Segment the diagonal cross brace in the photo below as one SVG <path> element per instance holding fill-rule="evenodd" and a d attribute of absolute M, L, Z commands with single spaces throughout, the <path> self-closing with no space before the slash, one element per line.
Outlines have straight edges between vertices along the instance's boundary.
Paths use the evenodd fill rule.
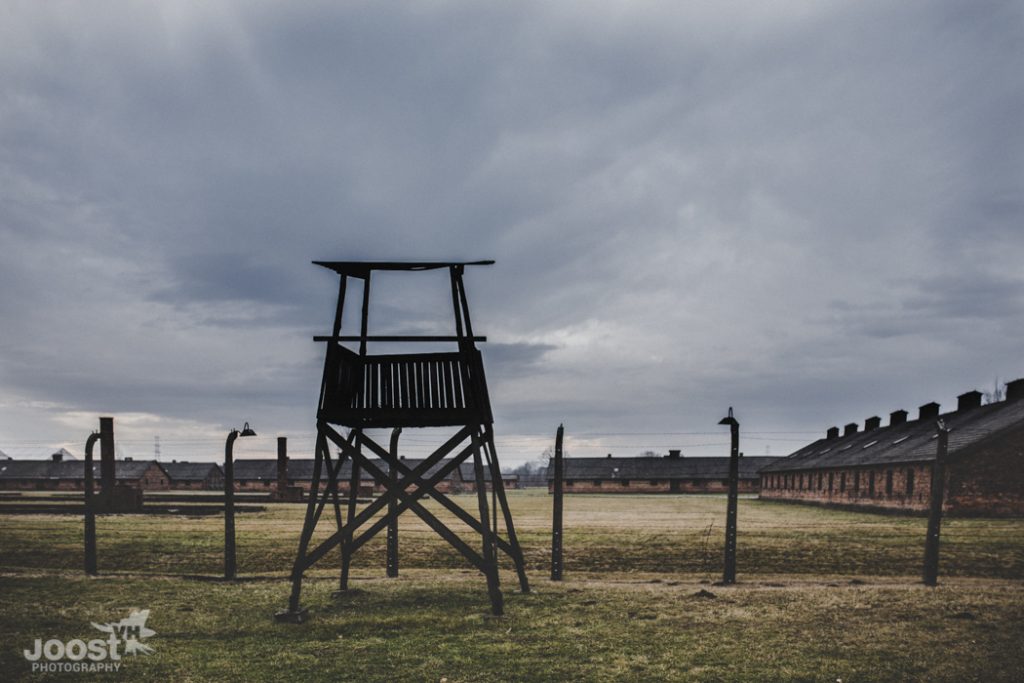
<path fill-rule="evenodd" d="M 376 467 L 369 458 L 343 440 L 338 433 L 327 425 L 323 425 L 327 438 L 334 442 L 356 462 L 356 461 L 379 483 L 385 488 L 386 492 L 382 497 L 387 503 L 391 497 L 396 497 L 404 503 L 438 534 L 447 541 L 470 562 L 486 573 L 487 562 L 433 514 L 421 505 L 413 495 L 406 492 L 405 488 L 409 485 L 408 478 L 401 480 L 398 486 L 394 486 L 386 473 Z M 350 525 L 354 531 L 358 526 L 354 521 Z M 475 445 L 470 451 L 475 450 Z"/>
<path fill-rule="evenodd" d="M 371 518 L 388 503 L 389 496 L 385 495 L 377 498 L 355 516 L 351 524 L 333 534 L 312 551 L 307 554 L 303 548 L 299 557 L 303 557 L 300 571 L 310 567 L 334 547 L 340 543 L 351 539 L 354 530 Z M 412 477 L 419 478 L 472 433 L 471 427 L 466 426 L 451 438 L 428 458 L 414 468 L 408 477 L 399 480 L 397 487 L 402 488 L 408 486 Z M 324 438 L 324 431 L 328 430 L 338 437 L 337 432 L 332 429 L 325 423 L 321 422 L 319 426 L 321 431 L 320 438 Z"/>
<path fill-rule="evenodd" d="M 337 478 L 345 459 L 345 455 L 339 455 L 336 466 L 332 467 L 329 449 L 324 448 L 323 452 L 324 462 L 326 466 L 328 477 L 327 486 L 315 512 L 313 517 L 312 526 L 316 526 L 328 501 L 328 495 L 332 495 L 334 505 L 336 509 L 336 516 L 340 516 L 338 495 Z M 338 522 L 339 529 L 341 525 L 339 517 Z"/>
<path fill-rule="evenodd" d="M 422 486 L 411 494 L 417 499 L 428 495 L 455 515 L 477 533 L 482 533 L 483 529 L 479 520 L 449 498 L 446 494 L 433 489 L 433 485 L 444 478 L 471 454 L 473 446 L 470 445 L 427 482 L 428 486 Z M 412 470 L 400 460 L 394 460 L 388 452 L 371 440 L 367 439 L 367 446 L 391 466 L 397 468 L 401 474 L 408 475 Z M 387 519 L 376 522 L 353 542 L 354 549 L 363 545 L 387 526 Z M 496 535 L 496 542 L 499 548 L 511 558 L 516 559 L 515 551 L 509 542 Z M 402 502 L 397 508 L 396 514 L 400 514 L 410 507 Z"/>

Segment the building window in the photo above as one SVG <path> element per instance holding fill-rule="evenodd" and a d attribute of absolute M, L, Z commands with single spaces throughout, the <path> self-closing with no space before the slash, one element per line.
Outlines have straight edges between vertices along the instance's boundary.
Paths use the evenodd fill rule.
<path fill-rule="evenodd" d="M 802 472 L 799 476 L 798 481 L 798 488 L 803 491 L 804 485 L 804 476 Z"/>
<path fill-rule="evenodd" d="M 654 479 L 649 481 L 649 484 L 653 486 L 656 486 L 661 484 L 661 481 L 659 480 Z"/>
<path fill-rule="evenodd" d="M 597 480 L 593 480 L 592 484 L 596 487 L 600 487 L 602 484 L 602 480 L 598 479 Z"/>
<path fill-rule="evenodd" d="M 565 486 L 568 487 L 573 487 L 574 485 L 574 480 L 566 480 L 565 482 Z"/>
<path fill-rule="evenodd" d="M 819 490 L 823 490 L 823 476 L 821 472 L 819 472 L 818 475 L 818 488 Z"/>
<path fill-rule="evenodd" d="M 853 490 L 855 494 L 859 494 L 860 488 L 860 474 L 859 470 L 854 472 Z"/>
<path fill-rule="evenodd" d="M 840 474 L 840 491 L 841 493 L 845 492 L 846 488 L 846 473 L 844 472 Z"/>
<path fill-rule="evenodd" d="M 913 495 L 914 489 L 914 471 L 911 467 L 906 470 L 906 494 L 909 496 Z"/>
<path fill-rule="evenodd" d="M 886 472 L 886 479 L 885 488 L 886 496 L 891 496 L 893 491 L 893 470 L 889 468 Z"/>
<path fill-rule="evenodd" d="M 620 485 L 624 487 L 628 487 L 630 485 L 630 481 L 628 480 L 621 480 L 620 483 Z"/>
<path fill-rule="evenodd" d="M 829 471 L 828 476 L 828 491 L 831 495 L 834 489 L 834 473 Z"/>
<path fill-rule="evenodd" d="M 869 497 L 874 497 L 875 493 L 875 474 L 873 470 L 868 472 Z"/>

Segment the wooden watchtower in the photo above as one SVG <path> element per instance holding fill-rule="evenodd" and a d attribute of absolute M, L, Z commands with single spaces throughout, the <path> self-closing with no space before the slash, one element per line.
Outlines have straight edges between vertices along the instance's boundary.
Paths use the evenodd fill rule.
<path fill-rule="evenodd" d="M 499 584 L 497 557 L 499 549 L 512 558 L 523 593 L 529 591 L 524 562 L 505 494 L 494 443 L 493 421 L 481 355 L 475 344 L 487 339 L 474 336 L 463 281 L 465 266 L 491 265 L 493 261 L 471 262 L 314 262 L 340 275 L 339 294 L 331 336 L 314 337 L 327 345 L 318 411 L 314 469 L 306 514 L 292 577 L 292 589 L 288 610 L 277 615 L 280 620 L 302 621 L 306 612 L 299 607 L 303 573 L 335 548 L 340 546 L 341 564 L 340 590 L 347 590 L 349 566 L 353 553 L 382 530 L 387 530 L 387 575 L 398 576 L 397 519 L 410 509 L 485 575 L 493 614 L 502 614 L 503 600 Z M 383 271 L 415 272 L 440 269 L 449 270 L 455 336 L 371 336 L 367 333 L 371 275 Z M 398 454 L 399 435 L 404 428 L 451 427 L 455 433 L 412 468 Z M 473 463 L 478 507 L 477 516 L 467 511 L 437 489 L 438 484 L 470 457 Z M 359 335 L 343 335 L 341 329 L 348 279 L 363 280 Z M 458 350 L 445 352 L 369 355 L 368 343 L 454 343 Z M 420 503 L 428 496 L 455 515 L 479 540 L 479 552 Z M 325 506 L 333 505 L 336 531 L 312 550 L 309 544 Z M 360 510 L 357 498 L 362 471 L 367 473 L 385 492 Z M 344 522 L 339 494 L 339 475 L 347 458 L 352 464 Z M 391 428 L 388 448 L 371 438 L 365 430 Z M 504 522 L 505 538 L 498 533 L 498 507 Z M 332 460 L 329 442 L 338 448 L 338 456 Z M 349 428 L 345 437 L 335 427 Z M 493 502 L 488 506 L 488 484 Z"/>

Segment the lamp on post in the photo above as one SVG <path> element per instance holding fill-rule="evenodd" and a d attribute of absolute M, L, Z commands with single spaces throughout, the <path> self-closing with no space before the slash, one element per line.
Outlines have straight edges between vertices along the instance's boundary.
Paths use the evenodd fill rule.
<path fill-rule="evenodd" d="M 229 432 L 226 443 L 225 450 L 224 483 L 225 529 L 225 579 L 234 579 L 236 574 L 236 560 L 233 494 L 234 490 L 233 465 L 233 444 L 237 437 L 245 437 L 256 436 L 255 431 L 251 429 L 247 421 L 241 431 L 234 429 Z"/>
<path fill-rule="evenodd" d="M 739 449 L 739 423 L 734 416 L 732 407 L 729 407 L 728 416 L 724 418 L 717 424 L 730 427 L 731 437 L 731 443 L 729 464 L 726 533 L 724 560 L 723 585 L 735 584 L 736 578 L 737 507 L 738 489 L 738 461 L 740 456 Z"/>

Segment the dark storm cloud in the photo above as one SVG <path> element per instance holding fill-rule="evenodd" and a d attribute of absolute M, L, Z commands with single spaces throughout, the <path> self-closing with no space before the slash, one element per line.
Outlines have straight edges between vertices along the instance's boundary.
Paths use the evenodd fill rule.
<path fill-rule="evenodd" d="M 283 431 L 309 428 L 322 350 L 309 337 L 328 331 L 338 279 L 308 263 L 314 259 L 497 259 L 498 264 L 466 274 L 476 330 L 492 340 L 485 352 L 501 430 L 544 434 L 560 420 L 589 431 L 704 427 L 732 403 L 765 428 L 805 428 L 959 392 L 999 374 L 1024 374 L 1014 332 L 1024 326 L 1021 221 L 1024 44 L 1019 9 L 1012 3 L 865 3 L 665 5 L 548 3 L 383 5 L 375 4 L 70 5 L 26 4 L 10 12 L 0 31 L 0 247 L 0 386 L 13 406 L 48 401 L 69 411 L 123 410 L 230 424 L 241 407 Z M 448 333 L 451 311 L 445 278 L 374 280 L 374 331 Z M 61 428 L 18 408 L 0 420 L 0 439 L 60 438 Z"/>

